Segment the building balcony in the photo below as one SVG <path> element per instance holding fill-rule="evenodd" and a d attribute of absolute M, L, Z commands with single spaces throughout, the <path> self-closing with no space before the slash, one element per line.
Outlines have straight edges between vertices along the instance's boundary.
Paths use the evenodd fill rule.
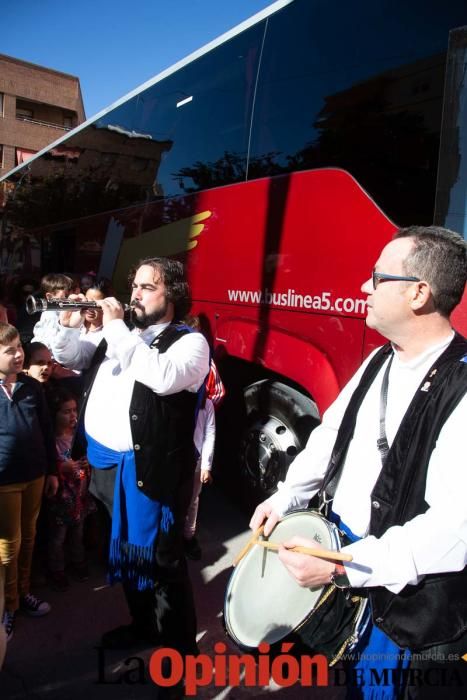
<path fill-rule="evenodd" d="M 37 119 L 20 115 L 16 115 L 16 120 L 24 122 L 31 124 L 48 127 L 51 128 L 66 132 L 71 130 L 72 127 L 68 126 L 61 125 L 47 121 Z"/>

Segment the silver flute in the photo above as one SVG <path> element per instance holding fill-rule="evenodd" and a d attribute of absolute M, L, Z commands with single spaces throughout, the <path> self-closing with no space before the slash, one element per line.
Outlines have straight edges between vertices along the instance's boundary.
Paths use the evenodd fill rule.
<path fill-rule="evenodd" d="M 37 313 L 50 310 L 67 311 L 72 311 L 81 309 L 96 308 L 100 308 L 96 301 L 88 300 L 72 300 L 65 298 L 52 298 L 48 299 L 29 295 L 26 299 L 26 312 L 31 315 Z M 122 304 L 124 311 L 126 312 L 132 309 L 132 305 Z"/>

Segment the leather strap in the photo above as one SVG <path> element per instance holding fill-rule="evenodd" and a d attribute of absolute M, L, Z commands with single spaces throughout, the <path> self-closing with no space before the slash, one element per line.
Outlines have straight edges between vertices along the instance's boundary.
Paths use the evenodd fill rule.
<path fill-rule="evenodd" d="M 380 398 L 380 436 L 377 440 L 377 446 L 380 453 L 382 463 L 384 466 L 389 450 L 389 445 L 387 439 L 385 424 L 389 378 L 389 374 L 394 355 L 392 354 L 388 362 L 385 370 L 381 387 Z"/>

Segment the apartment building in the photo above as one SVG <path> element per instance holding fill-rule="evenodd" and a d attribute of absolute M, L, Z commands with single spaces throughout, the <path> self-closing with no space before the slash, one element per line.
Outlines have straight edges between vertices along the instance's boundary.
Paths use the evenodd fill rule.
<path fill-rule="evenodd" d="M 0 177 L 17 165 L 85 120 L 85 116 L 79 80 L 74 76 L 4 55 L 0 54 Z"/>

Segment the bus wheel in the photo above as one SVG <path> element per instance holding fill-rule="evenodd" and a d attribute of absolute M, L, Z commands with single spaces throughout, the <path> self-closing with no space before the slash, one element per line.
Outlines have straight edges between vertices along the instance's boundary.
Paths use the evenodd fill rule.
<path fill-rule="evenodd" d="M 290 464 L 299 451 L 303 449 L 311 431 L 319 422 L 319 416 L 316 404 L 312 400 L 295 389 L 277 381 L 265 379 L 250 385 L 244 391 L 244 399 L 246 414 L 246 426 L 240 443 L 240 461 L 243 484 L 243 494 L 250 503 L 256 503 L 271 495 L 276 489 L 279 481 L 284 479 Z"/>

